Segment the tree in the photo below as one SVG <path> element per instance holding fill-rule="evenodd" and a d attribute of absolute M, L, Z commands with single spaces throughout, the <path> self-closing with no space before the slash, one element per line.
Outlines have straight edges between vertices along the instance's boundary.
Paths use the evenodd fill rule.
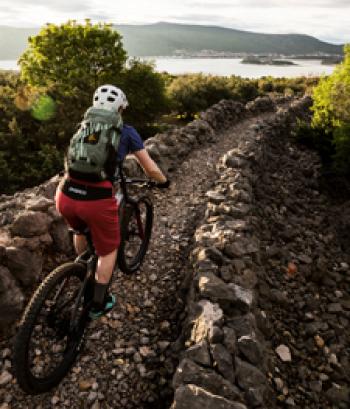
<path fill-rule="evenodd" d="M 154 65 L 133 60 L 126 66 L 126 54 L 121 43 L 121 36 L 108 25 L 104 24 L 92 25 L 88 20 L 84 26 L 71 21 L 59 26 L 50 24 L 43 28 L 37 36 L 30 39 L 28 50 L 24 52 L 20 60 L 22 70 L 21 75 L 0 72 L 0 192 L 12 193 L 22 188 L 35 185 L 50 177 L 62 169 L 64 152 L 85 110 L 91 105 L 93 93 L 98 86 L 108 82 L 124 89 L 130 104 L 125 114 L 125 120 L 130 122 L 140 130 L 142 136 L 150 136 L 153 121 L 162 113 L 167 110 L 168 102 L 165 93 L 165 81 L 171 81 L 165 76 L 155 72 Z"/>
<path fill-rule="evenodd" d="M 35 36 L 29 38 L 29 46 L 19 60 L 22 78 L 31 85 L 57 90 L 60 94 L 70 96 L 77 94 L 91 98 L 91 94 L 98 85 L 112 82 L 123 69 L 127 56 L 121 41 L 121 35 L 108 24 L 92 24 L 88 19 L 84 25 L 71 21 L 60 25 L 48 24 Z"/>
<path fill-rule="evenodd" d="M 124 90 L 128 100 L 129 106 L 124 115 L 126 121 L 130 122 L 142 132 L 145 132 L 145 128 L 153 123 L 153 122 L 159 115 L 168 111 L 169 103 L 165 93 L 165 76 L 154 71 L 154 64 L 147 62 L 142 62 L 136 59 L 129 61 L 128 66 L 121 74 L 120 79 L 116 84 Z"/>
<path fill-rule="evenodd" d="M 344 47 L 345 56 L 344 61 L 336 67 L 333 73 L 328 77 L 324 77 L 314 89 L 312 109 L 314 113 L 312 123 L 313 128 L 322 129 L 327 138 L 332 140 L 335 148 L 335 153 L 336 165 L 341 171 L 350 172 L 350 78 L 350 44 Z"/>

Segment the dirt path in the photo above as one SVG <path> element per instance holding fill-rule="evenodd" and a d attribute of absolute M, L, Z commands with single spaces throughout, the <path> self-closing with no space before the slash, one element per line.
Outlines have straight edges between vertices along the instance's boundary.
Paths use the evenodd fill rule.
<path fill-rule="evenodd" d="M 244 121 L 218 136 L 216 145 L 211 144 L 193 152 L 180 168 L 171 175 L 172 185 L 168 191 L 154 193 L 155 221 L 150 249 L 140 272 L 130 277 L 119 274 L 113 286 L 114 291 L 118 298 L 118 306 L 107 316 L 92 324 L 87 333 L 86 347 L 73 369 L 57 388 L 44 395 L 33 397 L 25 396 L 13 381 L 0 388 L 0 409 L 26 408 L 44 409 L 53 407 L 66 408 L 116 408 L 121 409 L 166 408 L 172 397 L 171 380 L 177 363 L 178 346 L 175 342 L 179 334 L 183 304 L 180 296 L 183 279 L 186 271 L 191 268 L 188 261 L 193 234 L 197 224 L 202 218 L 207 200 L 205 194 L 213 184 L 217 175 L 215 166 L 222 154 L 235 147 L 251 124 L 257 117 Z M 0 373 L 11 365 L 9 349 L 0 350 Z M 269 113 L 258 117 L 262 119 L 274 114 Z"/>

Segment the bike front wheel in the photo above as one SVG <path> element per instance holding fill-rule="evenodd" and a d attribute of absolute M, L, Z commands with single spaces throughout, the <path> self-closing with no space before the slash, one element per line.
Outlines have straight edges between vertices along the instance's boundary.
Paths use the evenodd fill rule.
<path fill-rule="evenodd" d="M 127 274 L 132 274 L 140 268 L 148 248 L 151 236 L 153 221 L 153 206 L 151 200 L 147 197 L 141 197 L 133 203 L 122 201 L 120 205 L 120 224 L 121 240 L 118 252 L 117 262 L 120 269 Z"/>
<path fill-rule="evenodd" d="M 86 274 L 86 265 L 71 262 L 60 266 L 49 274 L 35 292 L 32 297 L 23 315 L 15 341 L 13 361 L 15 375 L 19 385 L 24 391 L 30 394 L 36 394 L 46 392 L 59 383 L 69 370 L 80 350 L 88 318 L 88 311 L 83 299 L 81 288 Z"/>

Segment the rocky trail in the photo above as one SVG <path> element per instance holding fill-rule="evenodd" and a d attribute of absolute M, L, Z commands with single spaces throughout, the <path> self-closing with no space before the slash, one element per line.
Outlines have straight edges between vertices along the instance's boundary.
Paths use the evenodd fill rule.
<path fill-rule="evenodd" d="M 255 187 L 255 199 L 256 212 L 259 223 L 255 226 L 260 235 L 264 271 L 259 278 L 259 307 L 265 311 L 270 320 L 270 326 L 265 329 L 265 336 L 268 340 L 272 359 L 270 365 L 270 381 L 276 393 L 278 407 L 316 408 L 350 408 L 350 402 L 350 250 L 348 241 L 349 215 L 349 201 L 342 206 L 335 205 L 320 188 L 319 180 L 321 164 L 317 155 L 294 144 L 292 140 L 285 138 L 271 138 L 266 149 L 265 168 Z M 279 357 L 276 349 L 283 352 Z"/>
<path fill-rule="evenodd" d="M 215 131 L 215 137 L 204 141 L 170 172 L 171 186 L 169 190 L 151 192 L 155 214 L 150 247 L 140 271 L 130 277 L 117 272 L 112 288 L 119 302 L 112 312 L 91 324 L 87 332 L 85 346 L 75 365 L 58 387 L 41 396 L 27 396 L 20 390 L 11 374 L 11 338 L 0 341 L 0 409 L 37 409 L 60 408 L 83 409 L 198 409 L 296 408 L 301 409 L 345 409 L 350 407 L 350 261 L 349 238 L 350 220 L 349 203 L 333 203 L 319 185 L 320 161 L 315 153 L 296 145 L 290 136 L 291 113 L 298 111 L 285 102 L 275 113 L 268 109 L 251 113 L 221 131 L 214 127 L 214 110 L 205 118 Z M 0 220 L 13 219 L 14 208 L 10 208 Z M 149 146 L 155 156 L 161 152 L 160 145 L 155 150 L 150 140 Z M 13 251 L 7 249 L 6 267 Z M 200 304 L 204 310 L 198 315 L 196 308 Z"/>
<path fill-rule="evenodd" d="M 172 395 L 171 381 L 178 361 L 179 346 L 176 342 L 181 329 L 181 321 L 184 301 L 180 295 L 186 273 L 192 268 L 188 261 L 194 232 L 197 224 L 203 216 L 207 199 L 205 195 L 217 178 L 216 163 L 223 154 L 237 145 L 250 125 L 255 122 L 257 118 L 250 118 L 223 132 L 218 138 L 214 150 L 212 144 L 194 151 L 171 176 L 172 183 L 169 191 L 154 192 L 153 199 L 155 210 L 151 244 L 141 271 L 129 277 L 119 273 L 113 283 L 113 290 L 118 299 L 118 305 L 109 315 L 92 324 L 87 332 L 85 349 L 70 373 L 56 389 L 44 395 L 34 397 L 23 394 L 13 381 L 5 382 L 0 387 L 0 401 L 6 402 L 9 406 L 0 406 L 1 409 L 66 407 L 75 408 L 165 408 L 170 406 Z M 10 349 L 4 348 L 1 352 L 2 371 L 10 369 Z M 260 115 L 261 120 L 273 114 Z"/>

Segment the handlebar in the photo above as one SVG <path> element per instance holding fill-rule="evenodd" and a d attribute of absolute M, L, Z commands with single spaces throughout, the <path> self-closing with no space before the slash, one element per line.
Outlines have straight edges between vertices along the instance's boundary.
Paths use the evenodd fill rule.
<path fill-rule="evenodd" d="M 126 184 L 140 184 L 148 188 L 151 188 L 156 187 L 156 183 L 148 179 L 136 178 L 124 178 L 118 177 L 114 179 L 114 183 L 118 183 L 123 182 Z"/>
<path fill-rule="evenodd" d="M 115 176 L 114 174 L 113 184 L 118 183 L 120 183 L 124 192 L 126 189 L 126 185 L 129 184 L 140 184 L 150 189 L 153 188 L 168 188 L 170 183 L 168 179 L 165 183 L 158 183 L 154 181 L 149 179 L 139 178 L 133 178 L 125 177 L 123 173 L 123 171 L 122 162 L 118 164 L 120 165 L 116 171 Z"/>

